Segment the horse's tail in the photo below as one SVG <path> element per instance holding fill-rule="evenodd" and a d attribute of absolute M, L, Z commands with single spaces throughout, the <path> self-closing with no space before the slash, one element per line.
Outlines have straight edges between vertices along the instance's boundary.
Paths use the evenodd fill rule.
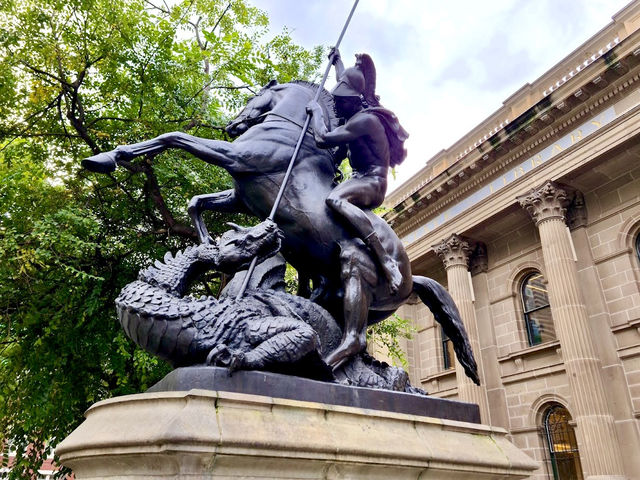
<path fill-rule="evenodd" d="M 453 344 L 457 359 L 464 368 L 467 376 L 472 379 L 475 384 L 480 385 L 480 381 L 478 376 L 477 367 L 468 337 L 458 310 L 452 298 L 442 285 L 430 278 L 419 276 L 413 276 L 413 289 L 422 301 L 432 312 L 437 322 L 441 325 L 444 332 L 451 340 Z"/>

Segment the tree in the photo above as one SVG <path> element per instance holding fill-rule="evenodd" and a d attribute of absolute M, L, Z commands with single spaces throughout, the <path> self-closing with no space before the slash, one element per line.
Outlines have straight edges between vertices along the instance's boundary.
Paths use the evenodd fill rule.
<path fill-rule="evenodd" d="M 294 44 L 286 31 L 268 40 L 268 17 L 242 0 L 185 0 L 168 4 L 159 0 L 0 0 L 0 197 L 0 444 L 10 441 L 19 453 L 10 478 L 32 478 L 45 455 L 81 421 L 83 411 L 91 404 L 106 397 L 142 391 L 166 374 L 168 366 L 133 346 L 115 322 L 114 300 L 122 286 L 134 279 L 139 268 L 168 251 L 183 248 L 197 239 L 186 214 L 186 203 L 193 195 L 231 188 L 229 176 L 221 170 L 175 151 L 138 159 L 108 177 L 90 174 L 79 169 L 80 158 L 178 129 L 209 138 L 226 138 L 222 127 L 253 91 L 274 77 L 283 83 L 295 78 L 315 80 L 323 54 L 319 47 L 310 52 Z M 206 218 L 212 235 L 223 232 L 228 218 L 213 214 Z"/>

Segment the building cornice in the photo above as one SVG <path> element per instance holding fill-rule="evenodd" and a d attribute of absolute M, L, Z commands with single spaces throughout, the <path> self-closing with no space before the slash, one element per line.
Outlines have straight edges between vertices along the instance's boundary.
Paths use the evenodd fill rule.
<path fill-rule="evenodd" d="M 522 176 L 494 194 L 484 198 L 473 207 L 473 212 L 454 216 L 449 220 L 432 227 L 428 226 L 433 219 L 423 223 L 402 238 L 408 255 L 413 260 L 433 250 L 429 246 L 456 232 L 466 233 L 485 218 L 492 217 L 511 205 L 516 206 L 516 197 L 532 185 L 539 184 L 548 179 L 561 179 L 569 172 L 602 154 L 603 143 L 608 149 L 613 148 L 640 134 L 640 103 L 629 109 L 613 120 L 600 128 L 598 135 L 591 135 L 563 151 L 539 167 Z M 427 229 L 414 238 L 408 239 L 407 235 L 415 235 L 423 226 Z M 628 99 L 640 100 L 640 89 Z M 438 213 L 435 219 L 441 219 L 443 213 Z"/>
<path fill-rule="evenodd" d="M 633 90 L 640 78 L 640 57 L 638 66 L 632 70 L 618 82 L 612 84 L 597 95 L 593 96 L 579 108 L 575 108 L 567 115 L 545 129 L 538 132 L 537 136 L 530 138 L 530 142 L 523 142 L 520 147 L 499 158 L 477 159 L 469 165 L 459 165 L 457 171 L 464 173 L 464 181 L 455 185 L 449 190 L 436 180 L 419 192 L 422 197 L 412 200 L 405 200 L 405 207 L 399 212 L 391 212 L 385 215 L 385 219 L 392 224 L 397 233 L 401 236 L 413 230 L 448 205 L 457 201 L 526 155 L 533 155 L 551 144 L 559 137 L 583 120 L 596 115 L 606 109 L 609 105 Z M 443 190 L 442 195 L 438 194 L 438 188 Z"/>

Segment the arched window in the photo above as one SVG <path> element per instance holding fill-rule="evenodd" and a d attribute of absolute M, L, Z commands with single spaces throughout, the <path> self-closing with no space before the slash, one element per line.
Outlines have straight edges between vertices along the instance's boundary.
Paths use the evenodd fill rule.
<path fill-rule="evenodd" d="M 571 418 L 568 410 L 559 404 L 554 404 L 544 413 L 542 429 L 547 446 L 551 468 L 553 474 L 554 480 L 582 480 L 583 478 L 577 443 L 574 430 L 570 423 Z"/>
<path fill-rule="evenodd" d="M 636 237 L 635 248 L 636 246 L 636 254 L 638 258 L 639 263 L 640 261 L 640 233 L 638 233 L 638 234 Z"/>
<path fill-rule="evenodd" d="M 533 272 L 525 277 L 522 284 L 521 292 L 525 324 L 527 332 L 529 346 L 532 346 L 556 339 L 553 321 L 549 304 L 547 289 L 545 280 L 541 273 L 537 272 Z"/>

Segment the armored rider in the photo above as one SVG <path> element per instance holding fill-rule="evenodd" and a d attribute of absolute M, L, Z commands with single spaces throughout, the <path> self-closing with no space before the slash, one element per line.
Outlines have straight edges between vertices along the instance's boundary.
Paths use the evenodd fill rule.
<path fill-rule="evenodd" d="M 392 112 L 380 106 L 375 91 L 375 67 L 371 58 L 366 54 L 358 54 L 355 66 L 345 70 L 337 49 L 333 49 L 330 55 L 336 70 L 337 84 L 331 92 L 334 98 L 336 114 L 345 119 L 345 123 L 331 131 L 327 130 L 321 107 L 315 102 L 311 102 L 306 108 L 312 115 L 312 126 L 316 142 L 320 148 L 347 147 L 349 162 L 353 171 L 351 177 L 336 187 L 326 199 L 327 205 L 347 222 L 373 253 L 388 280 L 390 292 L 395 295 L 401 285 L 402 277 L 396 260 L 386 252 L 371 222 L 363 209 L 372 209 L 380 206 L 384 200 L 387 188 L 387 177 L 389 168 L 401 163 L 407 155 L 403 144 L 408 135 Z"/>

